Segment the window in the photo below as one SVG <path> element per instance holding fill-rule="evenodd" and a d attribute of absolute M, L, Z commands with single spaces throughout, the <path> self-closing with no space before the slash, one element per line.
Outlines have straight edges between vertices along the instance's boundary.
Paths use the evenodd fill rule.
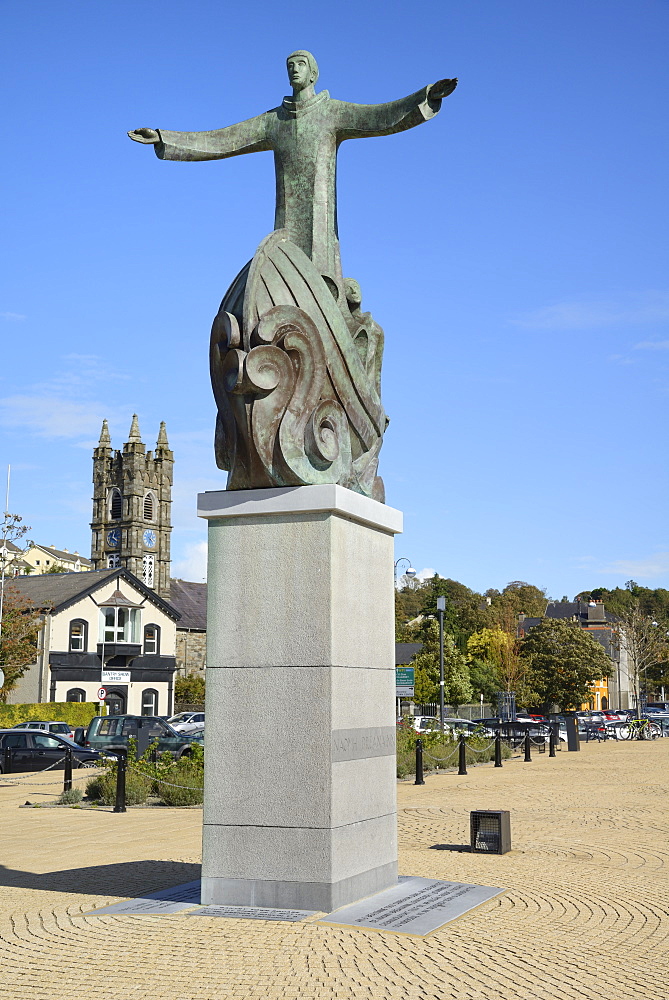
<path fill-rule="evenodd" d="M 150 624 L 145 626 L 144 631 L 144 654 L 159 654 L 160 628 L 156 625 Z"/>
<path fill-rule="evenodd" d="M 158 692 L 152 689 L 145 689 L 142 693 L 141 716 L 153 716 L 157 715 L 158 709 Z"/>
<path fill-rule="evenodd" d="M 111 736 L 115 735 L 118 722 L 118 720 L 114 718 L 107 718 L 102 720 L 96 735 L 103 736 Z"/>
<path fill-rule="evenodd" d="M 69 652 L 87 652 L 87 622 L 84 620 L 74 620 L 70 622 L 69 635 Z"/>
<path fill-rule="evenodd" d="M 155 495 L 151 491 L 145 495 L 143 508 L 145 521 L 152 521 L 154 520 L 157 501 Z"/>
<path fill-rule="evenodd" d="M 9 734 L 3 737 L 2 744 L 3 748 L 22 749 L 27 749 L 27 738 L 26 734 Z"/>
<path fill-rule="evenodd" d="M 150 718 L 151 719 L 142 720 L 140 724 L 149 741 L 172 735 L 168 729 L 160 719 Z M 157 701 L 157 691 L 149 692 L 154 694 Z"/>
<path fill-rule="evenodd" d="M 110 493 L 109 503 L 110 505 L 110 515 L 112 520 L 119 520 L 122 516 L 122 496 L 120 490 L 116 488 L 113 488 Z"/>
<path fill-rule="evenodd" d="M 138 723 L 137 719 L 125 719 L 123 722 L 122 731 L 121 735 L 129 737 L 137 738 L 138 734 Z"/>
<path fill-rule="evenodd" d="M 40 749 L 61 749 L 65 750 L 65 748 L 61 742 L 57 738 L 41 733 L 35 733 L 33 736 L 34 746 Z"/>
<path fill-rule="evenodd" d="M 113 569 L 121 567 L 120 557 L 118 553 L 108 555 L 108 568 Z"/>
<path fill-rule="evenodd" d="M 100 631 L 101 635 L 99 641 L 103 643 L 133 643 L 137 641 L 139 610 L 121 607 L 103 607 L 101 611 Z"/>
<path fill-rule="evenodd" d="M 143 581 L 147 586 L 152 587 L 154 586 L 154 574 L 155 558 L 153 554 L 145 554 L 143 557 Z"/>
<path fill-rule="evenodd" d="M 66 695 L 66 702 L 86 702 L 86 697 L 85 692 L 81 689 L 70 689 Z"/>

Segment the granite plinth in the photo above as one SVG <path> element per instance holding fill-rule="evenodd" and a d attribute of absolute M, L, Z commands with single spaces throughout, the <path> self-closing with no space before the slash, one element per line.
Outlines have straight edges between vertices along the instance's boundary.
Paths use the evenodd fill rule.
<path fill-rule="evenodd" d="M 202 903 L 327 911 L 395 883 L 397 872 L 395 773 L 393 534 L 401 528 L 401 514 L 384 505 L 338 486 L 303 487 L 204 494 L 198 501 L 198 512 L 209 520 L 208 635 Z"/>

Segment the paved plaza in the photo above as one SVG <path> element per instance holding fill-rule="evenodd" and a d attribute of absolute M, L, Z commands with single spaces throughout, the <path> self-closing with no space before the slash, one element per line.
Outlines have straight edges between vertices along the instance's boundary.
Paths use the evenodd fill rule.
<path fill-rule="evenodd" d="M 44 1000 L 60 997 L 100 1000 L 175 1000 L 380 998 L 456 998 L 460 1000 L 556 1000 L 669 996 L 669 767 L 669 738 L 655 741 L 585 745 L 581 753 L 537 754 L 530 764 L 514 758 L 499 769 L 483 764 L 461 777 L 453 772 L 427 777 L 425 786 L 399 783 L 400 874 L 505 887 L 507 891 L 424 938 L 306 923 L 285 923 L 184 916 L 85 916 L 87 910 L 198 878 L 202 814 L 199 809 L 133 808 L 126 813 L 46 807 L 60 789 L 0 782 L 0 1000 Z M 513 851 L 503 856 L 472 854 L 457 848 L 467 844 L 470 809 L 510 809 Z M 28 799 L 43 808 L 18 808 Z"/>

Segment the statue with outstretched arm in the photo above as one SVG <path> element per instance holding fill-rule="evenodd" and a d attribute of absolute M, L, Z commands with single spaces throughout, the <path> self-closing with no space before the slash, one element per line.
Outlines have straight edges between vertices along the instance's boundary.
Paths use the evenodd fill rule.
<path fill-rule="evenodd" d="M 127 134 L 135 141 L 152 145 L 160 159 L 191 161 L 221 159 L 247 153 L 273 150 L 276 178 L 275 229 L 287 230 L 291 240 L 312 260 L 322 275 L 342 287 L 336 212 L 336 157 L 339 144 L 347 139 L 388 135 L 414 127 L 432 118 L 440 109 L 442 99 L 452 93 L 457 84 L 457 79 L 443 79 L 407 97 L 381 105 L 361 105 L 331 99 L 327 90 L 316 94 L 314 88 L 318 75 L 316 60 L 309 52 L 299 50 L 288 56 L 287 67 L 293 97 L 285 97 L 281 105 L 254 118 L 216 130 L 201 132 L 177 132 L 160 129 L 140 128 Z"/>

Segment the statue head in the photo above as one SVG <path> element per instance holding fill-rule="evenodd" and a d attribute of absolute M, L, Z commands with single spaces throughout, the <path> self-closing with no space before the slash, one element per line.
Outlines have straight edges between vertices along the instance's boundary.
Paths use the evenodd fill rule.
<path fill-rule="evenodd" d="M 317 62 L 312 54 L 305 50 L 297 50 L 288 56 L 287 61 L 287 67 L 289 80 L 294 92 L 300 92 L 314 85 L 317 79 L 319 74 Z"/>
<path fill-rule="evenodd" d="M 347 278 L 344 281 L 344 286 L 346 298 L 349 308 L 352 312 L 361 305 L 362 299 L 361 289 L 359 284 L 355 279 Z"/>

